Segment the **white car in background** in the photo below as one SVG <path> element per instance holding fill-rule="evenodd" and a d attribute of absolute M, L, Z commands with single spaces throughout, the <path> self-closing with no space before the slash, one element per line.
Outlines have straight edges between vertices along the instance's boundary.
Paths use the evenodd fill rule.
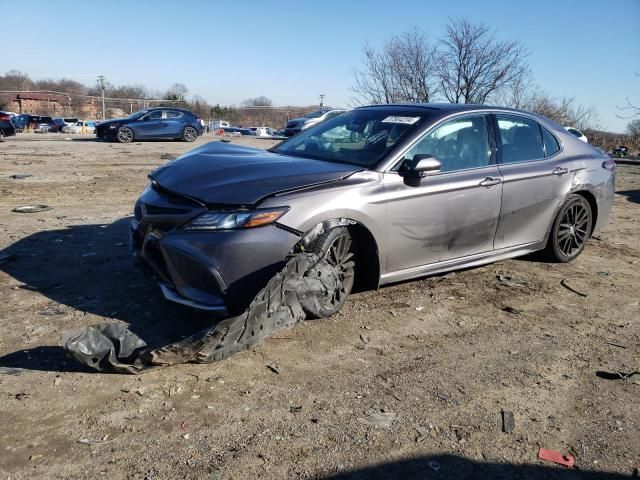
<path fill-rule="evenodd" d="M 564 127 L 567 131 L 582 141 L 586 143 L 588 143 L 588 139 L 582 132 L 577 129 L 573 127 Z"/>
<path fill-rule="evenodd" d="M 256 136 L 261 137 L 271 137 L 273 136 L 273 132 L 271 128 L 269 127 L 251 127 L 250 130 L 255 133 Z"/>
<path fill-rule="evenodd" d="M 91 134 L 95 133 L 95 123 L 88 121 L 78 121 L 71 124 L 66 125 L 62 130 L 63 133 L 91 133 Z"/>

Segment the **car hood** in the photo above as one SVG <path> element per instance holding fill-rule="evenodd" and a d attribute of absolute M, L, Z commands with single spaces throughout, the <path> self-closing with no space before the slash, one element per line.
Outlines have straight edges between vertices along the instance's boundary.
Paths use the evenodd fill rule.
<path fill-rule="evenodd" d="M 265 198 L 274 194 L 339 180 L 364 169 L 360 167 L 317 160 L 281 155 L 262 150 L 215 141 L 193 150 L 179 158 L 160 167 L 148 176 L 163 189 L 212 205 L 255 205 Z"/>
<path fill-rule="evenodd" d="M 128 120 L 127 118 L 114 118 L 116 119 L 111 119 L 99 122 L 99 126 L 103 127 L 106 126 L 117 123 L 122 123 Z"/>

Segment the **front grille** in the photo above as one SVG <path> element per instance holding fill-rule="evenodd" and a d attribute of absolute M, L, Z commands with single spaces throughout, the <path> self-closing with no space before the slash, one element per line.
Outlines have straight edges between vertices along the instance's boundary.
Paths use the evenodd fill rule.
<path fill-rule="evenodd" d="M 149 204 L 145 204 L 145 208 L 146 214 L 151 215 L 168 215 L 183 214 L 187 213 L 191 211 L 191 209 L 184 208 L 168 207 L 162 207 Z"/>

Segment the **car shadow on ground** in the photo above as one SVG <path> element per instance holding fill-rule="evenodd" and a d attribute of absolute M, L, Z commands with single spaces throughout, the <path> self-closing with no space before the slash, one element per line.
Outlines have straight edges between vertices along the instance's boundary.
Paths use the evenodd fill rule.
<path fill-rule="evenodd" d="M 616 194 L 621 195 L 626 197 L 628 201 L 635 203 L 640 203 L 640 188 L 635 190 L 617 191 Z"/>
<path fill-rule="evenodd" d="M 77 328 L 77 321 L 70 320 L 70 316 L 91 314 L 99 316 L 93 323 L 117 320 L 126 322 L 131 330 L 153 347 L 176 341 L 208 326 L 217 319 L 211 315 L 166 301 L 151 276 L 136 266 L 128 248 L 128 230 L 131 219 L 123 218 L 113 223 L 70 226 L 64 229 L 38 232 L 19 240 L 4 250 L 0 251 L 0 255 L 9 254 L 9 260 L 0 265 L 0 269 L 19 282 L 19 288 L 35 291 L 52 300 L 49 304 L 30 313 L 62 333 L 71 324 Z M 0 367 L 6 367 L 53 371 L 83 370 L 81 366 L 67 360 L 61 347 L 45 346 L 16 352 L 0 357 Z"/>
<path fill-rule="evenodd" d="M 441 479 L 469 479 L 513 480 L 511 479 L 530 480 L 548 479 L 553 480 L 619 480 L 631 478 L 627 475 L 594 471 L 581 471 L 576 468 L 557 467 L 553 465 L 499 463 L 476 461 L 454 455 L 436 455 L 434 456 L 425 456 L 370 466 L 346 472 L 324 477 L 324 480 L 377 480 L 400 479 L 406 480 Z"/>

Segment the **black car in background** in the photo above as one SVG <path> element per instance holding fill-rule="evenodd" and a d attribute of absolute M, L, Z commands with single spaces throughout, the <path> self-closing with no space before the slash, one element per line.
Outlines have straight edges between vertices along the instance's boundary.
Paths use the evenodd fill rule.
<path fill-rule="evenodd" d="M 107 140 L 116 140 L 121 143 L 128 143 L 134 140 L 153 139 L 179 139 L 189 142 L 195 141 L 204 131 L 204 122 L 190 111 L 182 109 L 162 107 L 155 107 L 138 111 L 125 118 L 119 118 L 101 122 L 96 127 L 96 137 Z"/>
<path fill-rule="evenodd" d="M 0 141 L 1 141 L 6 137 L 11 136 L 15 136 L 16 132 L 16 131 L 13 124 L 12 124 L 11 120 L 5 119 L 0 119 Z"/>

